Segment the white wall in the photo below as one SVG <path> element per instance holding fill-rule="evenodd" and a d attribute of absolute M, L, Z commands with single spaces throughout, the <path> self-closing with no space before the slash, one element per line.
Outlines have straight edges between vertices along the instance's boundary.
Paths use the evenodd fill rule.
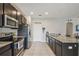
<path fill-rule="evenodd" d="M 46 27 L 46 31 L 49 31 L 51 33 L 65 33 L 65 22 L 66 21 L 62 20 L 54 19 L 56 20 L 52 19 L 33 19 L 32 23 L 33 22 L 41 22 L 43 27 Z"/>
<path fill-rule="evenodd" d="M 32 19 L 32 22 L 41 22 L 43 27 L 46 27 L 46 31 L 49 31 L 51 33 L 58 33 L 65 34 L 66 32 L 66 22 L 68 22 L 67 19 Z M 73 34 L 76 33 L 75 27 L 78 23 L 79 25 L 79 18 L 74 18 L 72 19 L 73 25 Z"/>

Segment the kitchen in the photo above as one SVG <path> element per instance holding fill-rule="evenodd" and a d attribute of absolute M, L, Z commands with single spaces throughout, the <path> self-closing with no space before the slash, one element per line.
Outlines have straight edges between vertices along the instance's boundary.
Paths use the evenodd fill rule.
<path fill-rule="evenodd" d="M 14 56 L 19 55 L 23 53 L 25 49 L 30 48 L 31 42 L 31 37 L 30 39 L 31 34 L 29 33 L 31 30 L 30 26 L 32 25 L 28 23 L 30 22 L 27 23 L 28 18 L 30 20 L 31 20 L 29 16 L 28 15 L 27 19 L 21 14 L 20 13 L 14 6 L 13 8 L 13 5 L 9 3 L 0 3 L 0 51 L 1 49 L 0 54 L 2 56 Z M 28 40 L 29 38 L 29 42 Z"/>
<path fill-rule="evenodd" d="M 33 42 L 38 42 L 33 46 L 34 48 L 37 44 L 39 47 L 39 44 L 38 43 L 41 42 L 46 44 L 48 48 L 49 49 L 53 52 L 52 53 L 56 55 L 57 56 L 78 56 L 78 47 L 79 49 L 78 45 L 79 41 L 78 43 L 79 35 L 79 20 L 78 16 L 79 10 L 78 12 L 79 8 L 79 4 L 74 3 L 70 4 L 66 4 L 62 3 L 63 4 L 51 3 L 46 3 L 48 4 L 40 3 L 42 4 L 37 3 L 35 4 L 31 3 L 27 4 L 29 3 L 22 4 L 24 3 L 14 3 L 16 4 L 10 3 L 0 3 L 0 56 L 22 56 L 26 53 L 27 54 L 27 51 L 26 50 L 30 50 L 33 44 Z M 38 51 L 38 48 L 36 53 L 39 53 L 37 54 L 39 57 L 40 52 L 39 52 L 41 48 L 40 47 Z M 45 51 L 45 55 L 47 55 L 46 53 Z M 62 12 L 61 13 L 61 14 L 58 13 Z M 75 12 L 73 11 L 76 10 Z M 52 9 L 51 7 L 52 5 Z M 72 12 L 71 10 L 72 8 Z M 31 51 L 28 52 L 29 53 Z"/>

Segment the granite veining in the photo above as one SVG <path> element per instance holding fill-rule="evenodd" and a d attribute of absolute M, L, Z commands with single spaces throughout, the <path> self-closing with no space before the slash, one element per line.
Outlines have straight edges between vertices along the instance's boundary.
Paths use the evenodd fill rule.
<path fill-rule="evenodd" d="M 3 42 L 5 41 L 0 41 L 0 48 L 1 48 L 7 45 L 13 43 L 11 41 L 7 41 Z"/>
<path fill-rule="evenodd" d="M 60 35 L 59 36 L 55 36 L 49 35 L 50 37 L 55 39 L 63 43 L 78 43 L 79 41 L 79 40 L 74 37 L 68 37 Z"/>

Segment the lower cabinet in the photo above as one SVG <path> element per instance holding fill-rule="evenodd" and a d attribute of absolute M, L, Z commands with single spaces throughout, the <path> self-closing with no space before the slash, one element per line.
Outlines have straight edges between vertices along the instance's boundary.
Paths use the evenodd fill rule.
<path fill-rule="evenodd" d="M 73 56 L 73 44 L 63 44 L 62 47 L 62 55 L 65 56 Z"/>
<path fill-rule="evenodd" d="M 55 44 L 56 40 L 53 38 L 52 37 L 53 43 L 52 42 L 53 46 L 53 51 L 56 55 L 56 42 Z"/>
<path fill-rule="evenodd" d="M 62 55 L 65 56 L 78 56 L 78 44 L 76 43 L 67 43 L 69 44 L 65 43 L 67 44 L 64 43 L 62 46 Z"/>
<path fill-rule="evenodd" d="M 56 54 L 57 56 L 61 56 L 62 54 L 62 46 L 60 42 L 58 41 L 56 41 Z"/>
<path fill-rule="evenodd" d="M 50 37 L 50 44 L 49 44 L 51 49 L 53 50 L 53 41 Z"/>
<path fill-rule="evenodd" d="M 11 45 L 10 44 L 5 46 L 1 48 L 0 49 L 0 56 L 12 56 L 12 52 Z"/>
<path fill-rule="evenodd" d="M 73 54 L 74 56 L 78 56 L 78 43 L 74 43 L 73 46 Z"/>
<path fill-rule="evenodd" d="M 1 54 L 0 55 L 1 56 L 12 56 L 12 50 L 10 49 L 6 51 Z"/>
<path fill-rule="evenodd" d="M 48 43 L 52 50 L 55 54 L 57 56 L 78 56 L 78 43 L 63 43 L 53 38 L 49 38 L 48 41 Z"/>

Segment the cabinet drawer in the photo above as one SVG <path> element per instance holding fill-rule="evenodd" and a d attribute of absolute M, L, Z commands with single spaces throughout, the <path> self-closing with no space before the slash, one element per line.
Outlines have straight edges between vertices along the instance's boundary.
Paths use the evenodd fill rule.
<path fill-rule="evenodd" d="M 61 45 L 57 44 L 56 45 L 56 54 L 57 56 L 61 56 L 62 55 L 61 50 L 62 52 L 62 48 Z"/>
<path fill-rule="evenodd" d="M 62 44 L 62 55 L 65 56 L 73 56 L 73 44 Z"/>
<path fill-rule="evenodd" d="M 7 50 L 1 54 L 0 55 L 1 56 L 12 56 L 12 51 L 13 50 L 9 49 Z"/>
<path fill-rule="evenodd" d="M 73 56 L 78 56 L 78 43 L 74 43 L 73 46 Z"/>
<path fill-rule="evenodd" d="M 0 54 L 4 53 L 5 51 L 11 49 L 11 45 L 10 44 L 5 46 L 1 48 L 0 49 Z"/>

